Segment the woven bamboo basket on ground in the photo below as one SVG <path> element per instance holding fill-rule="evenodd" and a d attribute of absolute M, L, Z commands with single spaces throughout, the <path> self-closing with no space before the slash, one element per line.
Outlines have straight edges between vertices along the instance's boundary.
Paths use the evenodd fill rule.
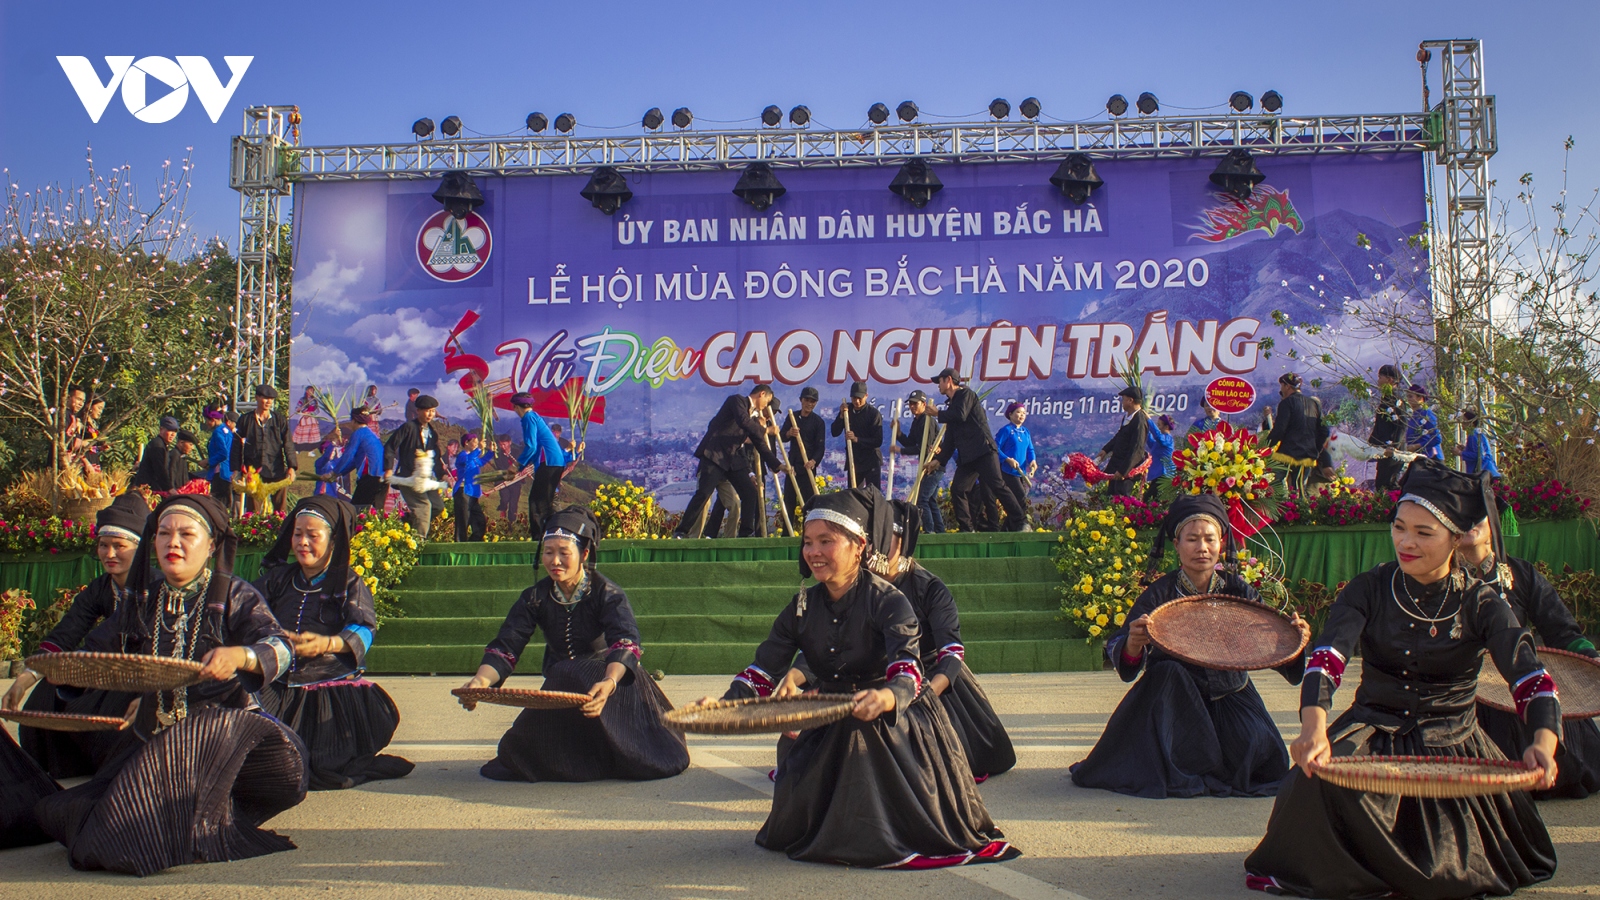
<path fill-rule="evenodd" d="M 458 688 L 451 691 L 454 696 L 470 702 L 485 703 L 531 709 L 565 709 L 578 707 L 589 701 L 588 695 L 576 693 L 504 688 Z"/>
<path fill-rule="evenodd" d="M 27 665 L 53 684 L 77 687 L 138 693 L 170 690 L 198 683 L 203 665 L 199 662 L 147 655 L 75 651 L 71 652 L 37 654 L 27 659 Z"/>
<path fill-rule="evenodd" d="M 1150 639 L 1169 654 L 1185 662 L 1215 670 L 1240 671 L 1268 669 L 1283 665 L 1302 654 L 1310 635 L 1296 627 L 1288 616 L 1264 604 L 1225 594 L 1202 594 L 1176 599 L 1159 607 L 1149 616 L 1148 629 Z"/>
<path fill-rule="evenodd" d="M 1543 768 L 1528 768 L 1522 761 L 1481 759 L 1468 757 L 1374 756 L 1336 757 L 1323 764 L 1312 766 L 1313 774 L 1339 787 L 1376 793 L 1425 798 L 1453 798 L 1508 793 L 1532 788 L 1543 776 Z"/>
<path fill-rule="evenodd" d="M 853 694 L 820 694 L 782 699 L 767 697 L 725 701 L 721 700 L 672 710 L 663 714 L 664 723 L 673 730 L 705 734 L 755 734 L 778 733 L 816 728 L 839 721 L 849 716 L 854 708 Z"/>
<path fill-rule="evenodd" d="M 1600 715 L 1600 662 L 1584 655 L 1542 646 L 1537 648 L 1537 652 L 1548 673 L 1556 683 L 1564 719 L 1592 718 Z M 1516 713 L 1516 705 L 1509 685 L 1490 659 L 1486 657 L 1479 676 L 1477 695 L 1478 702 L 1506 712 Z"/>
<path fill-rule="evenodd" d="M 128 718 L 19 710 L 0 710 L 0 718 L 12 721 L 19 725 L 44 730 L 69 732 L 118 731 L 128 728 L 133 722 L 132 709 Z"/>

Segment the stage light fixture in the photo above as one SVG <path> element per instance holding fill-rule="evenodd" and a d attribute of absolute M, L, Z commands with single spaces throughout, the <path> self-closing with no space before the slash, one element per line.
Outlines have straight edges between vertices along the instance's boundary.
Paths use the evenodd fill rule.
<path fill-rule="evenodd" d="M 1104 183 L 1095 170 L 1091 159 L 1084 153 L 1073 153 L 1064 159 L 1049 180 L 1066 196 L 1076 204 L 1083 204 L 1094 191 L 1102 187 Z"/>
<path fill-rule="evenodd" d="M 1240 91 L 1236 91 L 1231 94 L 1228 102 L 1230 107 L 1236 112 L 1244 113 L 1254 106 L 1254 98 L 1248 92 Z"/>
<path fill-rule="evenodd" d="M 430 118 L 423 117 L 415 121 L 411 129 L 414 135 L 419 139 L 428 139 L 433 134 L 435 127 L 434 121 Z"/>
<path fill-rule="evenodd" d="M 872 104 L 867 113 L 867 116 L 870 122 L 875 125 L 881 125 L 885 123 L 889 116 L 889 108 L 884 104 L 880 102 Z"/>
<path fill-rule="evenodd" d="M 576 122 L 575 117 L 570 113 L 563 113 L 558 115 L 554 121 L 554 125 L 557 131 L 564 134 L 569 133 L 574 129 Z"/>
<path fill-rule="evenodd" d="M 919 111 L 917 106 L 913 101 L 905 100 L 900 103 L 896 109 L 896 113 L 899 119 L 903 122 L 909 123 L 913 121 L 918 117 Z"/>
<path fill-rule="evenodd" d="M 1154 94 L 1147 91 L 1140 94 L 1136 101 L 1136 107 L 1141 114 L 1146 115 L 1151 115 L 1159 110 L 1159 104 L 1158 100 Z"/>
<path fill-rule="evenodd" d="M 432 194 L 433 198 L 444 206 L 455 219 L 465 219 L 468 213 L 480 206 L 485 202 L 481 192 L 468 172 L 459 170 L 452 170 L 444 173 L 440 186 Z"/>
<path fill-rule="evenodd" d="M 1024 118 L 1030 120 L 1035 119 L 1040 115 L 1042 108 L 1040 101 L 1034 97 L 1027 97 L 1019 106 L 1019 111 Z"/>
<path fill-rule="evenodd" d="M 549 123 L 547 117 L 542 113 L 539 112 L 529 113 L 525 121 L 527 129 L 534 133 L 541 133 L 545 131 Z"/>
<path fill-rule="evenodd" d="M 661 127 L 665 120 L 665 116 L 659 107 L 651 107 L 643 116 L 641 121 L 644 128 L 652 131 L 657 130 Z"/>
<path fill-rule="evenodd" d="M 1009 102 L 1003 98 L 995 98 L 988 106 L 988 110 L 992 118 L 999 120 L 1004 120 L 1009 117 L 1011 109 Z"/>
<path fill-rule="evenodd" d="M 1255 186 L 1264 180 L 1265 176 L 1257 167 L 1250 152 L 1242 148 L 1235 148 L 1223 157 L 1210 177 L 1210 181 L 1224 192 L 1242 201 L 1249 199 Z"/>
<path fill-rule="evenodd" d="M 764 211 L 778 198 L 786 193 L 786 189 L 778 179 L 768 163 L 757 161 L 747 165 L 732 192 L 759 211 Z"/>
<path fill-rule="evenodd" d="M 768 127 L 777 127 L 780 123 L 782 119 L 782 109 L 776 105 L 769 105 L 762 110 L 760 118 L 763 124 Z"/>
<path fill-rule="evenodd" d="M 923 208 L 944 185 L 923 158 L 913 157 L 904 163 L 892 180 L 889 186 L 891 191 L 900 196 L 917 208 Z"/>
<path fill-rule="evenodd" d="M 811 119 L 811 114 L 809 108 L 804 105 L 797 105 L 789 111 L 789 122 L 796 127 L 806 127 L 809 123 Z"/>
<path fill-rule="evenodd" d="M 1261 96 L 1261 105 L 1263 110 L 1269 113 L 1276 113 L 1281 110 L 1283 103 L 1283 99 L 1280 93 L 1275 90 L 1269 90 Z"/>
<path fill-rule="evenodd" d="M 629 188 L 625 176 L 612 167 L 602 166 L 595 170 L 585 187 L 580 191 L 580 195 L 591 202 L 592 206 L 609 216 L 615 213 L 619 207 L 632 198 L 633 194 Z"/>
<path fill-rule="evenodd" d="M 1114 117 L 1118 117 L 1125 114 L 1129 106 L 1127 99 L 1122 94 L 1114 94 L 1108 100 L 1106 104 L 1106 108 L 1109 114 Z"/>
<path fill-rule="evenodd" d="M 452 115 L 447 117 L 441 122 L 440 127 L 441 132 L 446 136 L 453 137 L 458 136 L 462 130 L 463 126 L 462 120 L 458 116 Z"/>
<path fill-rule="evenodd" d="M 672 124 L 679 129 L 686 129 L 692 124 L 693 118 L 692 111 L 686 107 L 681 107 L 674 110 L 671 117 Z"/>

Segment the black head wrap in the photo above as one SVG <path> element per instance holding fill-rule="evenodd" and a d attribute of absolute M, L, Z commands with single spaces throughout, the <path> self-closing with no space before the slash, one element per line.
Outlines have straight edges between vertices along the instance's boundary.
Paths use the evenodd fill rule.
<path fill-rule="evenodd" d="M 601 536 L 601 529 L 597 519 L 589 509 L 576 506 L 570 506 L 551 515 L 545 520 L 540 541 L 553 537 L 569 537 L 575 540 L 582 551 L 587 551 L 586 566 L 591 572 L 596 568 Z"/>
<path fill-rule="evenodd" d="M 99 511 L 96 515 L 97 536 L 114 534 L 138 543 L 142 540 L 150 510 L 148 505 L 142 495 L 136 492 L 130 492 L 117 496 L 109 506 Z"/>
<path fill-rule="evenodd" d="M 1490 519 L 1493 551 L 1497 562 L 1505 559 L 1503 539 L 1499 517 L 1490 514 L 1499 508 L 1490 476 L 1487 472 L 1474 476 L 1454 470 L 1435 460 L 1419 457 L 1409 464 L 1400 482 L 1400 502 L 1412 502 L 1428 510 L 1453 534 L 1459 535 L 1471 529 L 1486 518 Z"/>
<path fill-rule="evenodd" d="M 190 494 L 172 496 L 158 504 L 146 521 L 143 537 L 133 562 L 130 577 L 161 579 L 152 570 L 153 564 L 158 568 L 154 554 L 154 539 L 164 516 L 175 507 L 186 507 L 185 513 L 201 519 L 208 526 L 214 546 L 213 555 L 213 575 L 206 600 L 208 605 L 225 605 L 229 589 L 229 579 L 220 576 L 233 574 L 237 540 L 228 511 L 219 501 L 207 495 Z"/>
<path fill-rule="evenodd" d="M 814 496 L 804 507 L 804 521 L 820 520 L 829 522 L 866 541 L 867 545 L 863 555 L 863 565 L 869 564 L 874 557 L 884 557 L 882 550 L 888 548 L 893 535 L 893 510 L 879 490 L 872 485 Z M 802 578 L 809 578 L 812 574 L 802 552 L 798 567 Z"/>
<path fill-rule="evenodd" d="M 356 511 L 349 502 L 332 495 L 312 495 L 300 499 L 282 525 L 275 541 L 261 563 L 263 570 L 280 565 L 299 565 L 293 553 L 293 533 L 296 520 L 303 515 L 313 516 L 326 522 L 330 529 L 330 552 L 328 565 L 325 571 L 324 589 L 333 595 L 344 595 L 350 566 L 350 546 L 356 530 Z"/>
<path fill-rule="evenodd" d="M 893 580 L 911 567 L 920 530 L 921 520 L 920 511 L 915 505 L 903 500 L 891 500 L 883 499 L 874 508 L 874 517 L 885 517 L 889 519 L 888 527 L 889 535 L 882 546 L 883 553 L 872 553 L 870 559 L 872 571 L 881 576 Z M 900 541 L 898 562 L 892 569 L 890 564 L 893 542 L 897 537 Z"/>
<path fill-rule="evenodd" d="M 1164 554 L 1168 540 L 1176 543 L 1179 531 L 1184 524 L 1197 517 L 1206 517 L 1216 521 L 1225 542 L 1223 564 L 1231 569 L 1236 565 L 1236 546 L 1226 504 L 1216 495 L 1209 493 L 1196 494 L 1181 494 L 1173 502 L 1159 528 L 1147 566 L 1147 575 L 1152 575 Z"/>

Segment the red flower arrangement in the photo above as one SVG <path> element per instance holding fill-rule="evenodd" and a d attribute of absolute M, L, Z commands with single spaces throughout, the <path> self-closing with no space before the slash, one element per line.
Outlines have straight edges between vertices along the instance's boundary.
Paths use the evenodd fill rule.
<path fill-rule="evenodd" d="M 1157 527 L 1164 519 L 1167 509 L 1159 503 L 1148 503 L 1132 496 L 1116 496 L 1111 498 L 1121 516 L 1125 517 L 1135 529 L 1144 529 Z"/>
<path fill-rule="evenodd" d="M 1498 484 L 1495 489 L 1498 498 L 1511 504 L 1512 509 L 1520 520 L 1561 520 L 1585 517 L 1592 503 L 1556 479 L 1549 479 L 1521 488 Z"/>
<path fill-rule="evenodd" d="M 1396 491 L 1376 491 L 1340 488 L 1337 492 L 1331 492 L 1324 488 L 1313 494 L 1286 499 L 1280 506 L 1279 522 L 1286 525 L 1306 525 L 1337 526 L 1386 523 L 1400 494 Z"/>
<path fill-rule="evenodd" d="M 1266 464 L 1272 448 L 1259 446 L 1256 433 L 1223 422 L 1211 429 L 1187 436 L 1188 447 L 1174 453 L 1172 483 L 1175 493 L 1182 494 L 1214 493 L 1229 507 L 1230 524 L 1241 539 L 1253 536 L 1272 520 L 1276 511 L 1276 476 Z"/>
<path fill-rule="evenodd" d="M 1088 456 L 1080 452 L 1072 452 L 1062 467 L 1061 473 L 1064 480 L 1070 481 L 1075 478 L 1081 477 L 1088 486 L 1111 480 L 1111 475 L 1106 473 Z M 1135 478 L 1148 472 L 1152 459 L 1148 456 L 1128 473 L 1128 477 Z"/>

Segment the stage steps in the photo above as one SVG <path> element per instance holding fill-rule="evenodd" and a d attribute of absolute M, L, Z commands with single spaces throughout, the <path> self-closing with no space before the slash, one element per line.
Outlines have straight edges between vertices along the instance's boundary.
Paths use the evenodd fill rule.
<path fill-rule="evenodd" d="M 599 569 L 626 590 L 642 631 L 646 667 L 676 674 L 735 674 L 751 661 L 754 649 L 767 634 L 775 615 L 802 585 L 796 563 L 797 541 L 778 539 L 606 542 Z M 1055 537 L 1045 534 L 928 536 L 919 545 L 919 559 L 949 584 L 961 610 L 968 662 L 979 673 L 1089 670 L 1101 668 L 1098 646 L 1086 645 L 1057 618 L 1060 578 L 1050 557 Z M 508 609 L 536 578 L 532 543 L 431 544 L 399 592 L 405 616 L 385 622 L 367 659 L 373 673 L 470 673 L 477 668 L 485 643 L 494 637 Z M 537 672 L 543 639 L 536 635 L 518 670 Z"/>

